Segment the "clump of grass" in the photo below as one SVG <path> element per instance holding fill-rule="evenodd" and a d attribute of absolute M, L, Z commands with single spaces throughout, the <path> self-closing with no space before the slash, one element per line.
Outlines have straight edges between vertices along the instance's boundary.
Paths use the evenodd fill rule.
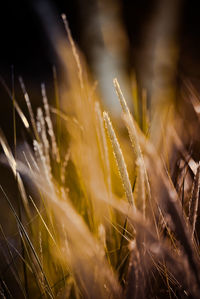
<path fill-rule="evenodd" d="M 198 221 L 199 213 L 199 184 L 200 172 L 199 164 L 194 161 L 178 138 L 171 117 L 162 142 L 173 144 L 177 149 L 177 155 L 172 154 L 171 148 L 167 148 L 167 162 L 163 154 L 152 143 L 150 137 L 146 136 L 146 122 L 144 134 L 140 129 L 133 117 L 124 98 L 117 79 L 114 79 L 114 86 L 122 108 L 122 119 L 128 131 L 126 138 L 113 118 L 113 125 L 107 112 L 101 112 L 100 100 L 94 90 L 94 86 L 83 71 L 77 49 L 71 35 L 65 16 L 62 15 L 70 44 L 67 54 L 75 65 L 72 75 L 76 80 L 69 79 L 68 96 L 69 102 L 65 111 L 49 105 L 44 84 L 41 86 L 43 106 L 38 108 L 36 118 L 33 112 L 27 91 L 21 78 L 20 82 L 28 108 L 30 123 L 23 114 L 16 101 L 14 105 L 25 127 L 32 137 L 32 146 L 24 146 L 23 159 L 13 154 L 2 132 L 0 132 L 0 142 L 6 158 L 16 180 L 18 209 L 1 185 L 1 193 L 11 211 L 16 223 L 17 233 L 14 237 L 21 241 L 15 247 L 6 235 L 5 225 L 1 231 L 3 239 L 1 249 L 6 257 L 6 266 L 14 283 L 10 283 L 5 269 L 1 269 L 0 282 L 0 290 L 2 297 L 35 298 L 185 298 L 199 298 L 200 288 Z M 55 113 L 59 121 L 63 134 L 55 133 L 52 117 Z M 142 101 L 143 118 L 148 119 L 148 109 Z M 175 164 L 174 170 L 167 166 L 169 160 Z M 187 179 L 188 190 L 185 190 L 183 181 Z M 34 192 L 25 183 L 27 178 Z M 180 162 L 184 162 L 185 177 Z M 15 258 L 20 266 L 16 267 Z M 181 159 L 179 152 L 182 148 Z M 127 161 L 131 161 L 131 168 Z M 130 151 L 129 145 L 134 149 Z"/>

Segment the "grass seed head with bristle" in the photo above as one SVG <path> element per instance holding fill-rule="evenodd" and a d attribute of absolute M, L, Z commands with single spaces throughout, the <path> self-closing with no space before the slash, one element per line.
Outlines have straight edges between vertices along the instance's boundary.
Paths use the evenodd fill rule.
<path fill-rule="evenodd" d="M 137 177 L 138 185 L 139 201 L 143 202 L 142 203 L 142 207 L 143 213 L 145 216 L 146 205 L 145 190 L 145 186 L 146 186 L 149 199 L 151 198 L 150 191 L 149 183 L 142 153 L 141 148 L 139 142 L 138 134 L 135 126 L 134 121 L 127 104 L 122 92 L 119 84 L 116 78 L 115 78 L 113 82 L 114 82 L 115 89 L 121 105 L 123 113 L 123 119 L 128 130 L 129 135 L 134 152 L 135 155 L 136 165 L 138 169 L 138 179 Z"/>
<path fill-rule="evenodd" d="M 124 190 L 128 201 L 133 207 L 135 210 L 135 205 L 131 186 L 127 169 L 122 152 L 120 146 L 113 128 L 112 124 L 108 115 L 108 113 L 104 112 L 103 114 L 105 123 L 110 140 L 113 148 L 113 152 L 115 156 L 123 186 L 124 186 Z"/>

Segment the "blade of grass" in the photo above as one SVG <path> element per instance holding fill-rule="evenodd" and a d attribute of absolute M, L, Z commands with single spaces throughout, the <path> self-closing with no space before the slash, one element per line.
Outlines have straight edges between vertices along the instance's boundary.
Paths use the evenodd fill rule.
<path fill-rule="evenodd" d="M 54 296 L 51 289 L 50 285 L 46 276 L 43 269 L 38 256 L 30 239 L 27 232 L 24 227 L 19 218 L 12 204 L 4 190 L 0 184 L 0 188 L 10 208 L 13 213 L 22 233 L 23 233 L 24 236 L 34 256 L 36 260 L 40 270 L 44 276 L 44 277 L 48 292 L 51 298 L 54 298 Z"/>
<path fill-rule="evenodd" d="M 197 218 L 197 214 L 199 201 L 200 181 L 200 163 L 197 169 L 197 172 L 195 176 L 194 181 L 193 188 L 191 196 L 189 203 L 189 221 L 192 227 L 192 240 L 194 236 L 195 227 Z"/>

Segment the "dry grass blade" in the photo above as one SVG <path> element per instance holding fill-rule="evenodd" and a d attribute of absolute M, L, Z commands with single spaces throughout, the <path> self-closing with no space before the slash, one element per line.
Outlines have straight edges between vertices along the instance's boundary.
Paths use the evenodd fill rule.
<path fill-rule="evenodd" d="M 141 160 L 138 160 L 137 163 L 138 170 L 137 183 L 137 187 L 140 201 L 142 206 L 141 205 L 141 210 L 144 217 L 145 217 L 146 211 L 146 202 L 145 181 L 145 170 L 144 168 Z"/>
<path fill-rule="evenodd" d="M 3 133 L 0 128 L 0 143 L 2 147 L 9 164 L 12 171 L 15 177 L 16 177 L 16 162 L 14 158 L 10 148 L 5 138 Z"/>
<path fill-rule="evenodd" d="M 189 221 L 192 227 L 192 239 L 194 235 L 194 234 L 197 217 L 197 214 L 199 201 L 200 181 L 200 165 L 199 163 L 197 170 L 197 172 L 194 179 L 193 189 L 192 192 L 189 204 Z"/>
<path fill-rule="evenodd" d="M 106 175 L 108 187 L 109 192 L 111 192 L 111 175 L 109 159 L 108 152 L 108 148 L 107 144 L 106 135 L 105 133 L 103 120 L 102 113 L 99 102 L 96 102 L 95 105 L 95 111 L 99 126 L 99 139 L 102 140 L 102 149 L 101 149 L 103 153 L 102 154 L 104 159 L 103 160 L 105 161 Z"/>
<path fill-rule="evenodd" d="M 17 256 L 19 256 L 19 257 L 23 263 L 25 263 L 26 266 L 28 270 L 32 273 L 32 271 L 31 267 L 27 261 L 28 260 L 25 260 L 21 254 L 13 244 L 7 240 L 6 236 L 5 239 L 6 237 L 6 241 L 8 245 L 8 247 L 10 246 L 13 250 L 14 251 L 15 251 Z M 14 256 L 13 259 L 15 258 Z"/>
<path fill-rule="evenodd" d="M 127 169 L 125 162 L 120 146 L 113 128 L 112 124 L 108 115 L 108 113 L 104 112 L 103 115 L 109 138 L 111 142 L 118 167 L 118 168 L 123 185 L 126 196 L 128 201 L 133 207 L 135 210 L 135 205 L 131 186 L 129 177 Z"/>
<path fill-rule="evenodd" d="M 15 178 L 17 182 L 18 187 L 21 195 L 22 201 L 27 215 L 29 219 L 30 217 L 30 212 L 28 204 L 28 201 L 22 179 L 21 179 L 20 175 L 17 171 L 16 169 L 17 165 L 10 148 L 1 130 L 0 131 L 0 143 L 7 158 L 9 164 L 11 168 Z"/>
<path fill-rule="evenodd" d="M 41 214 L 41 213 L 38 209 L 35 203 L 31 197 L 29 196 L 30 199 L 33 205 L 36 210 L 36 211 L 40 218 L 42 222 L 50 237 L 55 245 L 56 245 L 56 242 L 51 232 L 50 231 L 50 230 L 47 225 L 42 215 Z"/>
<path fill-rule="evenodd" d="M 0 188 L 14 216 L 21 231 L 31 250 L 36 260 L 40 270 L 44 277 L 48 293 L 50 297 L 50 298 L 54 298 L 54 296 L 51 289 L 50 285 L 46 276 L 44 272 L 43 268 L 41 264 L 38 256 L 30 239 L 27 232 L 17 214 L 11 202 L 5 192 L 1 185 L 0 184 Z"/>
<path fill-rule="evenodd" d="M 26 129 L 30 129 L 28 128 L 30 127 L 28 121 L 18 104 L 15 98 L 14 102 L 13 99 L 13 97 L 11 92 L 8 87 L 3 78 L 0 75 L 0 82 L 4 88 L 8 95 L 11 100 L 13 101 L 13 104 L 16 110 L 24 125 Z"/>
<path fill-rule="evenodd" d="M 2 234 L 5 241 L 7 252 L 11 260 L 12 261 L 7 264 L 13 273 L 13 275 L 19 286 L 22 292 L 24 298 L 28 298 L 26 296 L 26 291 L 22 281 L 19 274 L 19 269 L 17 267 L 15 259 L 15 255 L 14 257 L 10 247 L 12 247 L 12 244 L 10 244 L 4 233 L 2 226 L 0 224 L 0 229 Z M 23 262 L 25 262 L 27 267 L 29 267 L 29 265 L 23 259 Z M 21 256 L 17 251 L 17 253 L 21 258 Z M 10 267 L 12 263 L 13 267 Z M 4 271 L 3 269 L 2 274 Z"/>
<path fill-rule="evenodd" d="M 77 52 L 75 44 L 73 39 L 71 33 L 67 20 L 66 15 L 64 14 L 61 15 L 65 28 L 65 29 L 67 33 L 72 50 L 73 55 L 78 69 L 78 74 L 81 88 L 83 89 L 84 85 L 83 82 L 83 78 L 82 69 L 79 56 Z"/>
<path fill-rule="evenodd" d="M 25 85 L 23 80 L 22 77 L 19 77 L 19 80 L 21 87 L 28 110 L 29 113 L 32 126 L 35 136 L 35 139 L 36 137 L 38 141 L 39 139 L 38 134 L 37 132 L 35 119 L 31 104 L 28 93 L 27 93 Z"/>

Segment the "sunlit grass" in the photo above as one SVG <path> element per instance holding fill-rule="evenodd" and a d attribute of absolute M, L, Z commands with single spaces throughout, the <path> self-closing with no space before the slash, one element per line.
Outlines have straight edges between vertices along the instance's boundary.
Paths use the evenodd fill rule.
<path fill-rule="evenodd" d="M 7 250 L 8 265 L 16 285 L 7 284 L 2 271 L 1 278 L 1 293 L 3 297 L 15 296 L 16 289 L 21 298 L 183 298 L 198 298 L 200 292 L 199 241 L 196 227 L 198 214 L 199 184 L 199 166 L 189 155 L 177 135 L 175 123 L 181 123 L 181 119 L 174 121 L 174 107 L 163 107 L 163 112 L 159 140 L 159 146 L 153 144 L 148 132 L 151 125 L 149 111 L 146 101 L 142 101 L 142 117 L 137 110 L 133 118 L 116 78 L 113 86 L 116 90 L 116 101 L 120 101 L 122 112 L 121 118 L 109 117 L 108 111 L 104 111 L 94 85 L 82 68 L 81 62 L 64 15 L 64 22 L 69 39 L 66 65 L 70 70 L 66 102 L 61 108 L 49 106 L 44 83 L 41 87 L 42 103 L 35 116 L 23 80 L 19 79 L 30 116 L 25 116 L 15 100 L 14 105 L 25 127 L 32 138 L 32 145 L 24 146 L 23 153 L 24 158 L 19 161 L 16 148 L 16 156 L 9 147 L 2 132 L 0 134 L 0 142 L 16 182 L 18 193 L 15 199 L 20 207 L 18 211 L 1 185 L 1 192 L 12 212 L 21 242 L 19 246 L 13 246 L 4 232 L 2 234 Z M 170 167 L 173 146 L 182 150 L 183 154 L 174 158 L 182 162 L 177 165 L 177 175 L 174 180 Z M 190 174 L 188 178 L 189 194 L 185 192 L 184 185 L 185 176 L 182 171 L 181 163 Z M 35 195 L 29 195 L 30 191 L 24 181 L 27 177 Z M 16 267 L 14 260 L 16 254 L 22 267 Z M 57 121 L 55 125 L 51 118 L 56 115 Z M 135 121 L 143 117 L 142 125 Z M 137 106 L 141 105 L 139 98 L 136 98 Z"/>

